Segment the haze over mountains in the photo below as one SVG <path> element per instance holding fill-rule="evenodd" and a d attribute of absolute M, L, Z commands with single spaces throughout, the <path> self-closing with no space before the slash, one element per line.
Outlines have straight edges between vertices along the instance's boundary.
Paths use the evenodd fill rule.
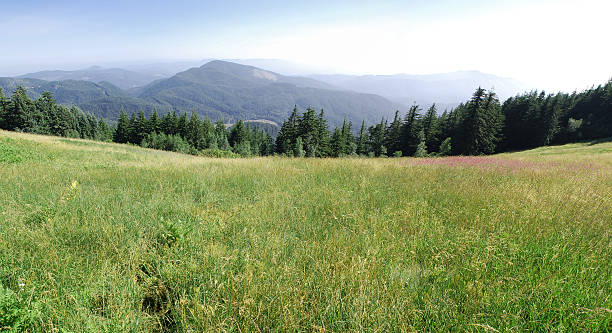
<path fill-rule="evenodd" d="M 132 65 L 125 68 L 104 68 L 96 66 L 80 70 L 66 71 L 55 70 L 26 74 L 16 78 L 0 78 L 0 87 L 9 94 L 19 85 L 23 85 L 34 98 L 46 91 L 52 92 L 59 103 L 69 105 L 75 104 L 85 111 L 112 120 L 117 118 L 122 107 L 129 113 L 142 110 L 149 115 L 156 108 L 161 114 L 171 110 L 182 112 L 195 111 L 201 116 L 232 121 L 239 119 L 263 119 L 281 123 L 296 104 L 302 110 L 309 106 L 319 110 L 323 108 L 332 125 L 339 124 L 345 119 L 358 123 L 379 121 L 381 117 L 391 117 L 396 108 L 402 110 L 415 102 L 425 108 L 436 101 L 440 111 L 453 107 L 469 98 L 476 87 L 494 88 L 502 100 L 526 89 L 516 81 L 474 71 L 431 75 L 371 75 L 363 76 L 324 74 L 313 74 L 306 76 L 288 76 L 277 73 L 308 73 L 308 68 L 275 59 L 236 59 L 232 62 L 206 59 L 201 61 Z"/>
<path fill-rule="evenodd" d="M 416 104 L 426 106 L 433 103 L 446 108 L 451 108 L 468 99 L 479 86 L 486 89 L 491 89 L 496 92 L 500 99 L 504 100 L 526 90 L 526 86 L 518 81 L 476 71 L 457 71 L 459 72 L 427 75 L 409 75 L 405 74 L 389 75 L 366 75 L 362 76 L 342 75 L 311 75 L 312 78 L 346 89 L 359 92 L 376 94 L 406 105 Z"/>

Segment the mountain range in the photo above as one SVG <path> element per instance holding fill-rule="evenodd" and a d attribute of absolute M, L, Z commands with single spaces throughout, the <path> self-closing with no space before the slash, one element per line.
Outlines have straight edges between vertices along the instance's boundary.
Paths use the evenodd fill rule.
<path fill-rule="evenodd" d="M 389 75 L 366 75 L 362 76 L 346 75 L 310 75 L 309 77 L 341 88 L 358 92 L 376 94 L 405 105 L 417 104 L 425 107 L 435 102 L 440 108 L 452 108 L 470 98 L 477 87 L 494 90 L 502 101 L 528 89 L 525 85 L 518 81 L 476 71 L 458 71 L 460 72 L 426 75 L 409 75 L 405 74 Z"/>
<path fill-rule="evenodd" d="M 78 106 L 85 111 L 112 120 L 117 118 L 122 107 L 129 113 L 142 110 L 149 115 L 156 108 L 161 114 L 173 110 L 180 112 L 196 112 L 202 117 L 207 116 L 214 120 L 221 119 L 230 122 L 240 119 L 251 120 L 258 119 L 279 123 L 285 120 L 295 104 L 302 110 L 310 106 L 317 110 L 324 109 L 331 126 L 340 124 L 345 118 L 357 124 L 364 120 L 369 123 L 377 122 L 383 117 L 390 118 L 395 110 L 402 110 L 414 103 L 427 107 L 436 101 L 441 109 L 450 108 L 468 99 L 476 87 L 495 88 L 500 97 L 505 98 L 524 90 L 523 86 L 516 81 L 478 72 L 461 72 L 432 75 L 391 75 L 383 76 L 319 75 L 299 76 L 284 75 L 260 67 L 275 68 L 287 72 L 291 71 L 292 63 L 263 59 L 246 59 L 233 62 L 216 60 L 202 60 L 203 65 L 175 73 L 173 72 L 200 62 L 165 63 L 135 66 L 126 69 L 93 67 L 71 71 L 46 71 L 26 74 L 16 78 L 0 78 L 0 86 L 8 95 L 19 85 L 24 86 L 33 99 L 45 91 L 50 91 L 61 104 Z M 262 67 L 248 66 L 249 62 Z"/>

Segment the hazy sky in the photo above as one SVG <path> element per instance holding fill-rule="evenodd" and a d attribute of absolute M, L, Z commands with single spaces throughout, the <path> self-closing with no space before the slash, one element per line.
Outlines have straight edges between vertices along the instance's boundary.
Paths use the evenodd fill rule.
<path fill-rule="evenodd" d="M 194 1 L 116 0 L 95 1 L 1 0 L 0 8 L 0 75 L 11 75 L 41 69 L 70 68 L 109 63 L 216 58 L 278 58 L 337 72 L 356 74 L 391 74 L 400 73 L 421 74 L 468 70 L 475 70 L 518 79 L 531 85 L 550 90 L 571 90 L 605 82 L 612 77 L 612 25 L 611 20 L 612 0 L 516 0 L 494 1 L 478 0 L 408 1 L 313 0 L 303 1 L 245 0 Z"/>

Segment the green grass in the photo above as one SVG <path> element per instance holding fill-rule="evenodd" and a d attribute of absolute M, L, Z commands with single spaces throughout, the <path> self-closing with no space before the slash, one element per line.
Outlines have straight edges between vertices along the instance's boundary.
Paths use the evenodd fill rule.
<path fill-rule="evenodd" d="M 131 146 L 0 132 L 0 283 L 7 302 L 0 302 L 0 316 L 7 318 L 10 309 L 20 317 L 23 330 L 47 332 L 254 331 L 604 331 L 612 329 L 612 143 L 566 145 L 484 158 L 474 165 L 429 164 L 428 160 L 402 159 L 292 159 L 282 158 L 214 159 L 143 149 Z"/>

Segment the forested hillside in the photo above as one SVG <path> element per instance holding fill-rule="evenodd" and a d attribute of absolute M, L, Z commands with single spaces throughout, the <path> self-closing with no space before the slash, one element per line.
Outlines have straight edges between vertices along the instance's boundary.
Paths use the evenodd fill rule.
<path fill-rule="evenodd" d="M 301 110 L 310 107 L 326 110 L 329 122 L 334 125 L 340 125 L 345 118 L 356 122 L 364 119 L 369 122 L 373 122 L 383 116 L 389 116 L 393 110 L 402 106 L 376 95 L 334 90 L 329 85 L 307 78 L 286 77 L 275 73 L 248 66 L 222 61 L 212 61 L 199 68 L 194 68 L 178 74 L 171 78 L 156 82 L 144 88 L 139 97 L 145 100 L 161 104 L 183 112 L 190 112 L 194 110 L 201 116 L 208 116 L 212 119 L 224 119 L 234 121 L 241 119 L 266 119 L 278 122 L 285 120 L 291 107 L 297 105 Z"/>
<path fill-rule="evenodd" d="M 0 78 L 0 86 L 5 92 L 12 93 L 19 86 L 23 86 L 31 98 L 37 98 L 45 91 L 51 92 L 59 104 L 69 106 L 76 105 L 84 111 L 111 121 L 116 121 L 122 109 L 129 114 L 143 111 L 146 116 L 151 116 L 155 109 L 162 115 L 173 110 L 182 113 L 196 113 L 202 118 L 207 117 L 215 121 L 222 120 L 227 123 L 234 123 L 240 119 L 249 120 L 260 119 L 280 123 L 286 119 L 292 107 L 296 105 L 302 109 L 309 107 L 326 110 L 331 125 L 339 125 L 346 119 L 356 122 L 364 119 L 369 122 L 391 115 L 393 111 L 402 106 L 376 95 L 342 91 L 328 84 L 309 78 L 284 76 L 257 68 L 223 61 L 211 61 L 200 67 L 191 69 L 136 89 L 123 90 L 108 82 L 77 81 L 73 80 L 51 81 L 23 78 Z M 54 76 L 48 73 L 43 73 L 36 77 L 55 78 L 63 78 L 59 74 Z M 78 73 L 59 73 L 71 77 L 79 77 Z"/>

